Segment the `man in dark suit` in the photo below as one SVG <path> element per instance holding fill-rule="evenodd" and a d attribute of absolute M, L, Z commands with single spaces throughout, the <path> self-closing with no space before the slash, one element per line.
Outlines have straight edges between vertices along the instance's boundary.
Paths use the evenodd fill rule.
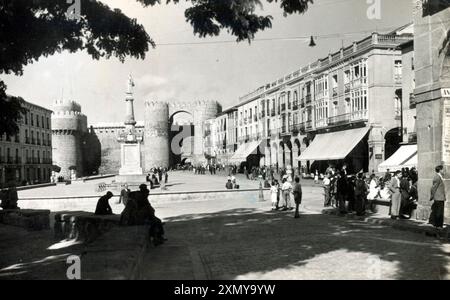
<path fill-rule="evenodd" d="M 102 196 L 98 201 L 95 212 L 96 215 L 110 215 L 112 214 L 112 210 L 108 202 L 113 196 L 112 192 L 108 191 L 106 195 Z"/>
<path fill-rule="evenodd" d="M 444 169 L 442 165 L 440 165 L 435 168 L 436 173 L 433 179 L 433 184 L 431 188 L 431 192 L 430 201 L 434 201 L 431 208 L 431 215 L 430 213 L 429 223 L 436 227 L 443 228 L 444 216 L 444 204 L 446 199 L 444 181 L 443 182 Z"/>

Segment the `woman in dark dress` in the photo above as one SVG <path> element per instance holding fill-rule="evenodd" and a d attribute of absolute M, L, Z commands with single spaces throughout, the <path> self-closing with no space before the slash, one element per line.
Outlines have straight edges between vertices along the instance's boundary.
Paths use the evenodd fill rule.
<path fill-rule="evenodd" d="M 400 217 L 403 218 L 409 218 L 405 216 L 407 215 L 410 216 L 409 201 L 410 203 L 410 186 L 409 175 L 406 171 L 402 172 L 402 177 L 400 181 L 401 204 L 400 211 Z"/>

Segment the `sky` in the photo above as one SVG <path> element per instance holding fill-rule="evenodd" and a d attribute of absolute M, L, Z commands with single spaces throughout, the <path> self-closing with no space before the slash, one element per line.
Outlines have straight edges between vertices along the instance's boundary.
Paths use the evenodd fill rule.
<path fill-rule="evenodd" d="M 412 21 L 412 0 L 316 0 L 306 13 L 284 17 L 277 3 L 269 4 L 263 0 L 263 14 L 273 15 L 272 28 L 258 33 L 252 43 L 245 42 L 235 43 L 235 38 L 225 33 L 217 37 L 200 38 L 194 35 L 192 27 L 185 21 L 184 12 L 189 5 L 181 0 L 179 5 L 167 4 L 144 8 L 136 0 L 101 0 L 112 8 L 118 8 L 144 26 L 158 46 L 149 51 L 145 60 L 128 59 L 122 64 L 117 58 L 95 61 L 84 52 L 58 54 L 45 58 L 25 67 L 23 76 L 0 75 L 8 86 L 8 94 L 22 97 L 28 101 L 51 109 L 54 100 L 73 100 L 81 104 L 83 113 L 87 115 L 89 124 L 100 122 L 121 122 L 124 118 L 126 85 L 129 74 L 133 76 L 135 83 L 135 103 L 136 119 L 144 120 L 144 101 L 188 102 L 202 100 L 216 100 L 225 108 L 238 104 L 240 97 L 267 83 L 274 81 L 320 58 L 326 57 L 328 53 L 338 51 L 342 44 L 346 46 L 369 35 L 372 31 L 387 32 Z M 373 1 L 381 1 L 380 19 L 369 19 L 366 12 Z M 311 35 L 316 37 L 317 47 L 308 46 Z M 231 41 L 226 43 L 216 43 L 220 41 Z"/>

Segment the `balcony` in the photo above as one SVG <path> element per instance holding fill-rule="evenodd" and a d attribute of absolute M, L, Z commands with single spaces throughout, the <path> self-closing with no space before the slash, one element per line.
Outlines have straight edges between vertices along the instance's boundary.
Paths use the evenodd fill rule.
<path fill-rule="evenodd" d="M 14 161 L 15 164 L 21 164 L 22 162 L 22 161 L 21 157 L 16 157 Z"/>
<path fill-rule="evenodd" d="M 311 94 L 307 94 L 309 95 L 306 95 L 305 99 L 306 105 L 311 104 L 312 99 L 312 95 Z"/>
<path fill-rule="evenodd" d="M 301 131 L 302 133 L 301 128 L 301 124 L 295 124 L 290 126 L 290 132 L 294 135 L 298 135 Z M 303 131 L 304 133 L 304 130 Z"/>
<path fill-rule="evenodd" d="M 286 110 L 286 104 L 281 104 L 281 112 L 282 112 Z"/>
<path fill-rule="evenodd" d="M 28 137 L 25 138 L 25 143 L 28 144 L 30 144 L 30 138 Z"/>
<path fill-rule="evenodd" d="M 271 111 L 271 115 L 272 117 L 276 115 L 276 113 L 275 109 L 272 109 Z"/>
<path fill-rule="evenodd" d="M 294 102 L 293 105 L 292 109 L 295 111 L 298 110 L 299 107 L 298 102 Z"/>
<path fill-rule="evenodd" d="M 316 120 L 316 123 L 315 124 L 317 128 L 321 128 L 329 126 L 328 125 L 328 119 L 326 118 L 322 118 L 324 119 L 320 119 Z"/>
<path fill-rule="evenodd" d="M 328 124 L 331 125 L 340 125 L 348 123 L 351 119 L 351 115 L 352 114 L 348 113 L 346 114 L 335 116 L 328 118 Z"/>
<path fill-rule="evenodd" d="M 300 107 L 303 108 L 305 107 L 305 98 L 302 98 L 301 100 Z"/>
<path fill-rule="evenodd" d="M 352 122 L 359 121 L 364 121 L 368 120 L 368 110 L 362 110 L 360 111 L 356 111 L 351 113 L 351 120 Z"/>
<path fill-rule="evenodd" d="M 40 139 L 37 139 L 36 145 L 41 145 L 41 143 Z"/>

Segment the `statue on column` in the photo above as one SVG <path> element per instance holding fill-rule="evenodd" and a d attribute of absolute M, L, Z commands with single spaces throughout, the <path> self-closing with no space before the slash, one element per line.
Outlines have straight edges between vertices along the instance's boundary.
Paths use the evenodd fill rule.
<path fill-rule="evenodd" d="M 128 94 L 132 94 L 133 92 L 133 87 L 135 87 L 135 84 L 131 74 L 130 73 L 127 83 L 127 92 Z"/>

